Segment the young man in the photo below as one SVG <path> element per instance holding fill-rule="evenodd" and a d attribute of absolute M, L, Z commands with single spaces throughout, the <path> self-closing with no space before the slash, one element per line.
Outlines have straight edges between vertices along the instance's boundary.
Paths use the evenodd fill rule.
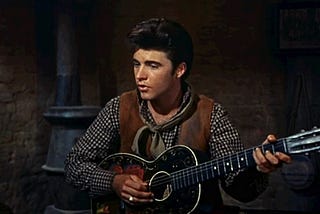
<path fill-rule="evenodd" d="M 178 23 L 164 19 L 153 18 L 142 22 L 136 25 L 127 36 L 132 48 L 133 68 L 137 89 L 123 94 L 109 101 L 86 132 L 73 147 L 66 160 L 66 180 L 83 190 L 87 190 L 92 196 L 107 195 L 114 192 L 130 213 L 214 213 L 222 210 L 222 202 L 217 179 L 204 179 L 211 177 L 216 173 L 220 176 L 221 187 L 233 197 L 244 202 L 255 199 L 266 187 L 265 173 L 271 172 L 282 162 L 291 162 L 290 157 L 282 153 L 262 152 L 259 148 L 252 150 L 251 155 L 254 166 L 244 170 L 240 167 L 236 170 L 226 162 L 222 165 L 212 166 L 202 172 L 197 172 L 198 168 L 191 168 L 197 163 L 196 153 L 201 152 L 200 158 L 207 156 L 211 161 L 227 156 L 243 151 L 244 147 L 240 142 L 238 133 L 229 120 L 227 113 L 222 106 L 206 96 L 195 94 L 185 80 L 189 75 L 193 58 L 193 45 L 190 36 L 184 28 Z M 131 156 L 124 158 L 114 158 L 116 166 L 111 169 L 112 164 L 108 163 L 108 167 L 103 167 L 100 162 L 114 153 L 132 153 L 142 158 L 142 163 L 137 164 L 141 159 L 128 160 Z M 238 157 L 237 164 L 242 166 L 241 160 L 248 163 L 249 157 L 242 158 Z M 163 181 L 163 189 L 159 190 L 155 185 Z M 269 136 L 264 144 L 275 140 L 273 136 Z M 193 149 L 190 153 L 185 147 L 175 145 L 183 145 Z M 176 181 L 175 178 L 179 173 L 183 173 Z M 201 187 L 197 183 L 201 181 L 205 181 Z M 194 178 L 187 176 L 195 172 Z M 109 208 L 108 202 L 104 208 Z M 154 175 L 148 175 L 152 171 Z"/>

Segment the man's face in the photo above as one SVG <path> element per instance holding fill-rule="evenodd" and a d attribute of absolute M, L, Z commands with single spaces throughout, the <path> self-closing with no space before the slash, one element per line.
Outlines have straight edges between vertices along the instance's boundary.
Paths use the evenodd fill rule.
<path fill-rule="evenodd" d="M 171 61 L 167 57 L 166 53 L 161 51 L 153 50 L 138 49 L 133 55 L 133 65 L 135 78 L 137 87 L 140 92 L 142 99 L 149 100 L 158 100 L 164 99 L 172 94 L 172 90 L 177 90 L 177 86 L 181 87 L 180 86 L 180 78 L 177 78 L 177 76 L 173 70 L 173 66 Z"/>

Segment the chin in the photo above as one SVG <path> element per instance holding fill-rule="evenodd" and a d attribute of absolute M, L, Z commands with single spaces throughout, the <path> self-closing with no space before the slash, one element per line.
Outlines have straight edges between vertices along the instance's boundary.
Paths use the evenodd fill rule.
<path fill-rule="evenodd" d="M 150 94 L 144 93 L 140 93 L 141 98 L 144 100 L 152 100 L 152 96 Z"/>

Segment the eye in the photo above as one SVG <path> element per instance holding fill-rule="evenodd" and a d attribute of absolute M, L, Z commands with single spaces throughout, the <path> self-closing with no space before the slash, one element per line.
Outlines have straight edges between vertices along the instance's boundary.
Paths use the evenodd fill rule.
<path fill-rule="evenodd" d="M 136 61 L 133 61 L 133 67 L 136 68 L 140 66 L 140 63 Z"/>
<path fill-rule="evenodd" d="M 151 63 L 150 66 L 152 69 L 158 69 L 159 67 L 159 65 L 155 63 Z"/>
<path fill-rule="evenodd" d="M 151 68 L 149 69 L 156 70 L 161 69 L 159 68 L 163 65 L 158 62 L 152 61 L 150 61 L 145 64 L 149 67 Z"/>

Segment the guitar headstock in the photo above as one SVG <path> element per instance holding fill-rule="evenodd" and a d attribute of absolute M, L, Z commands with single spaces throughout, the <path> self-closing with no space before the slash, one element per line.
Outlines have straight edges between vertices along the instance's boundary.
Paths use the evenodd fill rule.
<path fill-rule="evenodd" d="M 311 130 L 307 131 L 302 131 L 298 134 L 292 135 L 283 139 L 286 143 L 288 153 L 293 154 L 307 153 L 310 152 L 315 151 L 319 151 L 320 149 L 320 128 L 315 127 Z"/>

